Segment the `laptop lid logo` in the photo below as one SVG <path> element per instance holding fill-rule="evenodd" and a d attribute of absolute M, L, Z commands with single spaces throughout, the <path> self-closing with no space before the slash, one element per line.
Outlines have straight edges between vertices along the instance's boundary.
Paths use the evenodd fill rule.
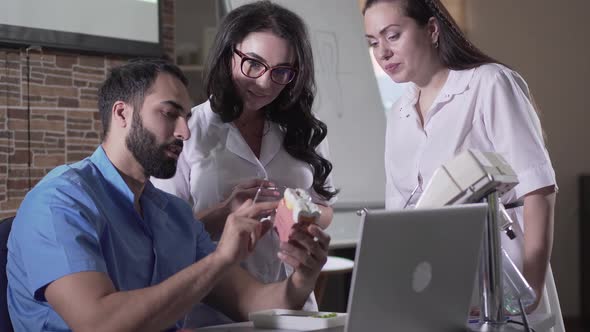
<path fill-rule="evenodd" d="M 415 267 L 412 278 L 412 288 L 416 293 L 420 293 L 424 291 L 430 284 L 432 279 L 432 267 L 430 263 L 426 262 L 421 262 Z"/>

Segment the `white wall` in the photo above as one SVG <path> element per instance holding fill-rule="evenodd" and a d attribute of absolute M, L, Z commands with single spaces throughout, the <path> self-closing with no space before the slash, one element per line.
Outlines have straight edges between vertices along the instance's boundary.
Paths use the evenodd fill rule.
<path fill-rule="evenodd" d="M 590 77 L 590 21 L 586 18 L 590 10 L 590 1 L 584 0 L 555 1 L 547 0 L 468 0 L 467 5 L 468 32 L 472 41 L 484 51 L 517 70 L 524 76 L 541 110 L 541 121 L 548 138 L 548 148 L 556 171 L 559 190 L 556 212 L 554 247 L 552 259 L 552 265 L 563 310 L 564 316 L 577 316 L 580 312 L 580 293 L 578 189 L 577 178 L 581 173 L 590 173 L 590 131 L 587 127 L 590 123 L 590 85 L 587 81 Z"/>
<path fill-rule="evenodd" d="M 54 0 L 50 1 L 40 0 L 1 0 L 0 5 L 0 23 L 18 26 L 87 34 L 97 36 L 117 38 L 159 43 L 158 16 L 158 6 L 155 1 L 141 0 L 102 0 L 98 1 L 88 0 Z"/>

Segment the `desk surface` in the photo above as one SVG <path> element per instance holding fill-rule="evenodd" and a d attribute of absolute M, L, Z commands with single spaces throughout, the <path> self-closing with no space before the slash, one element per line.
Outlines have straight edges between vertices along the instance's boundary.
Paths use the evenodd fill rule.
<path fill-rule="evenodd" d="M 223 332 L 298 332 L 297 330 L 281 329 L 263 329 L 255 328 L 252 322 L 244 322 L 240 323 L 230 324 L 205 328 L 199 328 L 198 331 Z M 555 324 L 555 320 L 554 316 L 545 314 L 541 315 L 537 314 L 531 314 L 529 318 L 531 326 L 537 332 L 549 331 Z M 502 328 L 502 332 L 514 332 L 523 331 L 522 327 L 514 324 L 508 324 Z M 314 331 L 333 332 L 343 332 L 345 327 L 341 326 L 340 327 L 318 330 Z M 470 324 L 471 331 L 479 331 L 476 324 Z M 519 319 L 513 319 L 519 321 Z"/>

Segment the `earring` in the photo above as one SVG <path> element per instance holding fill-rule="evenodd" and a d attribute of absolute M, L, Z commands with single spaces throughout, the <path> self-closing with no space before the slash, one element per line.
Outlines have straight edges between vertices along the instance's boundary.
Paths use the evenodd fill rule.
<path fill-rule="evenodd" d="M 437 39 L 434 44 L 434 48 L 437 49 L 439 48 L 439 42 Z"/>

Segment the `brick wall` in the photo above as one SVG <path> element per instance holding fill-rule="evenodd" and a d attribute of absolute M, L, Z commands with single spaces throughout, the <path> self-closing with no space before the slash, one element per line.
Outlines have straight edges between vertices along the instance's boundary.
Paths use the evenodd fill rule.
<path fill-rule="evenodd" d="M 45 174 L 56 166 L 81 160 L 91 154 L 100 142 L 101 124 L 96 104 L 97 100 L 97 90 L 111 67 L 125 62 L 126 58 L 107 55 L 84 55 L 68 52 L 46 50 L 41 54 L 34 52 L 30 53 L 31 78 L 27 95 L 27 72 L 26 55 L 24 49 L 9 49 L 0 47 L 0 218 L 14 215 L 24 196 Z M 162 38 L 166 54 L 174 60 L 174 0 L 163 0 L 162 21 Z M 30 134 L 28 130 L 28 109 L 27 105 L 30 100 Z M 29 166 L 29 144 L 31 153 Z"/>

